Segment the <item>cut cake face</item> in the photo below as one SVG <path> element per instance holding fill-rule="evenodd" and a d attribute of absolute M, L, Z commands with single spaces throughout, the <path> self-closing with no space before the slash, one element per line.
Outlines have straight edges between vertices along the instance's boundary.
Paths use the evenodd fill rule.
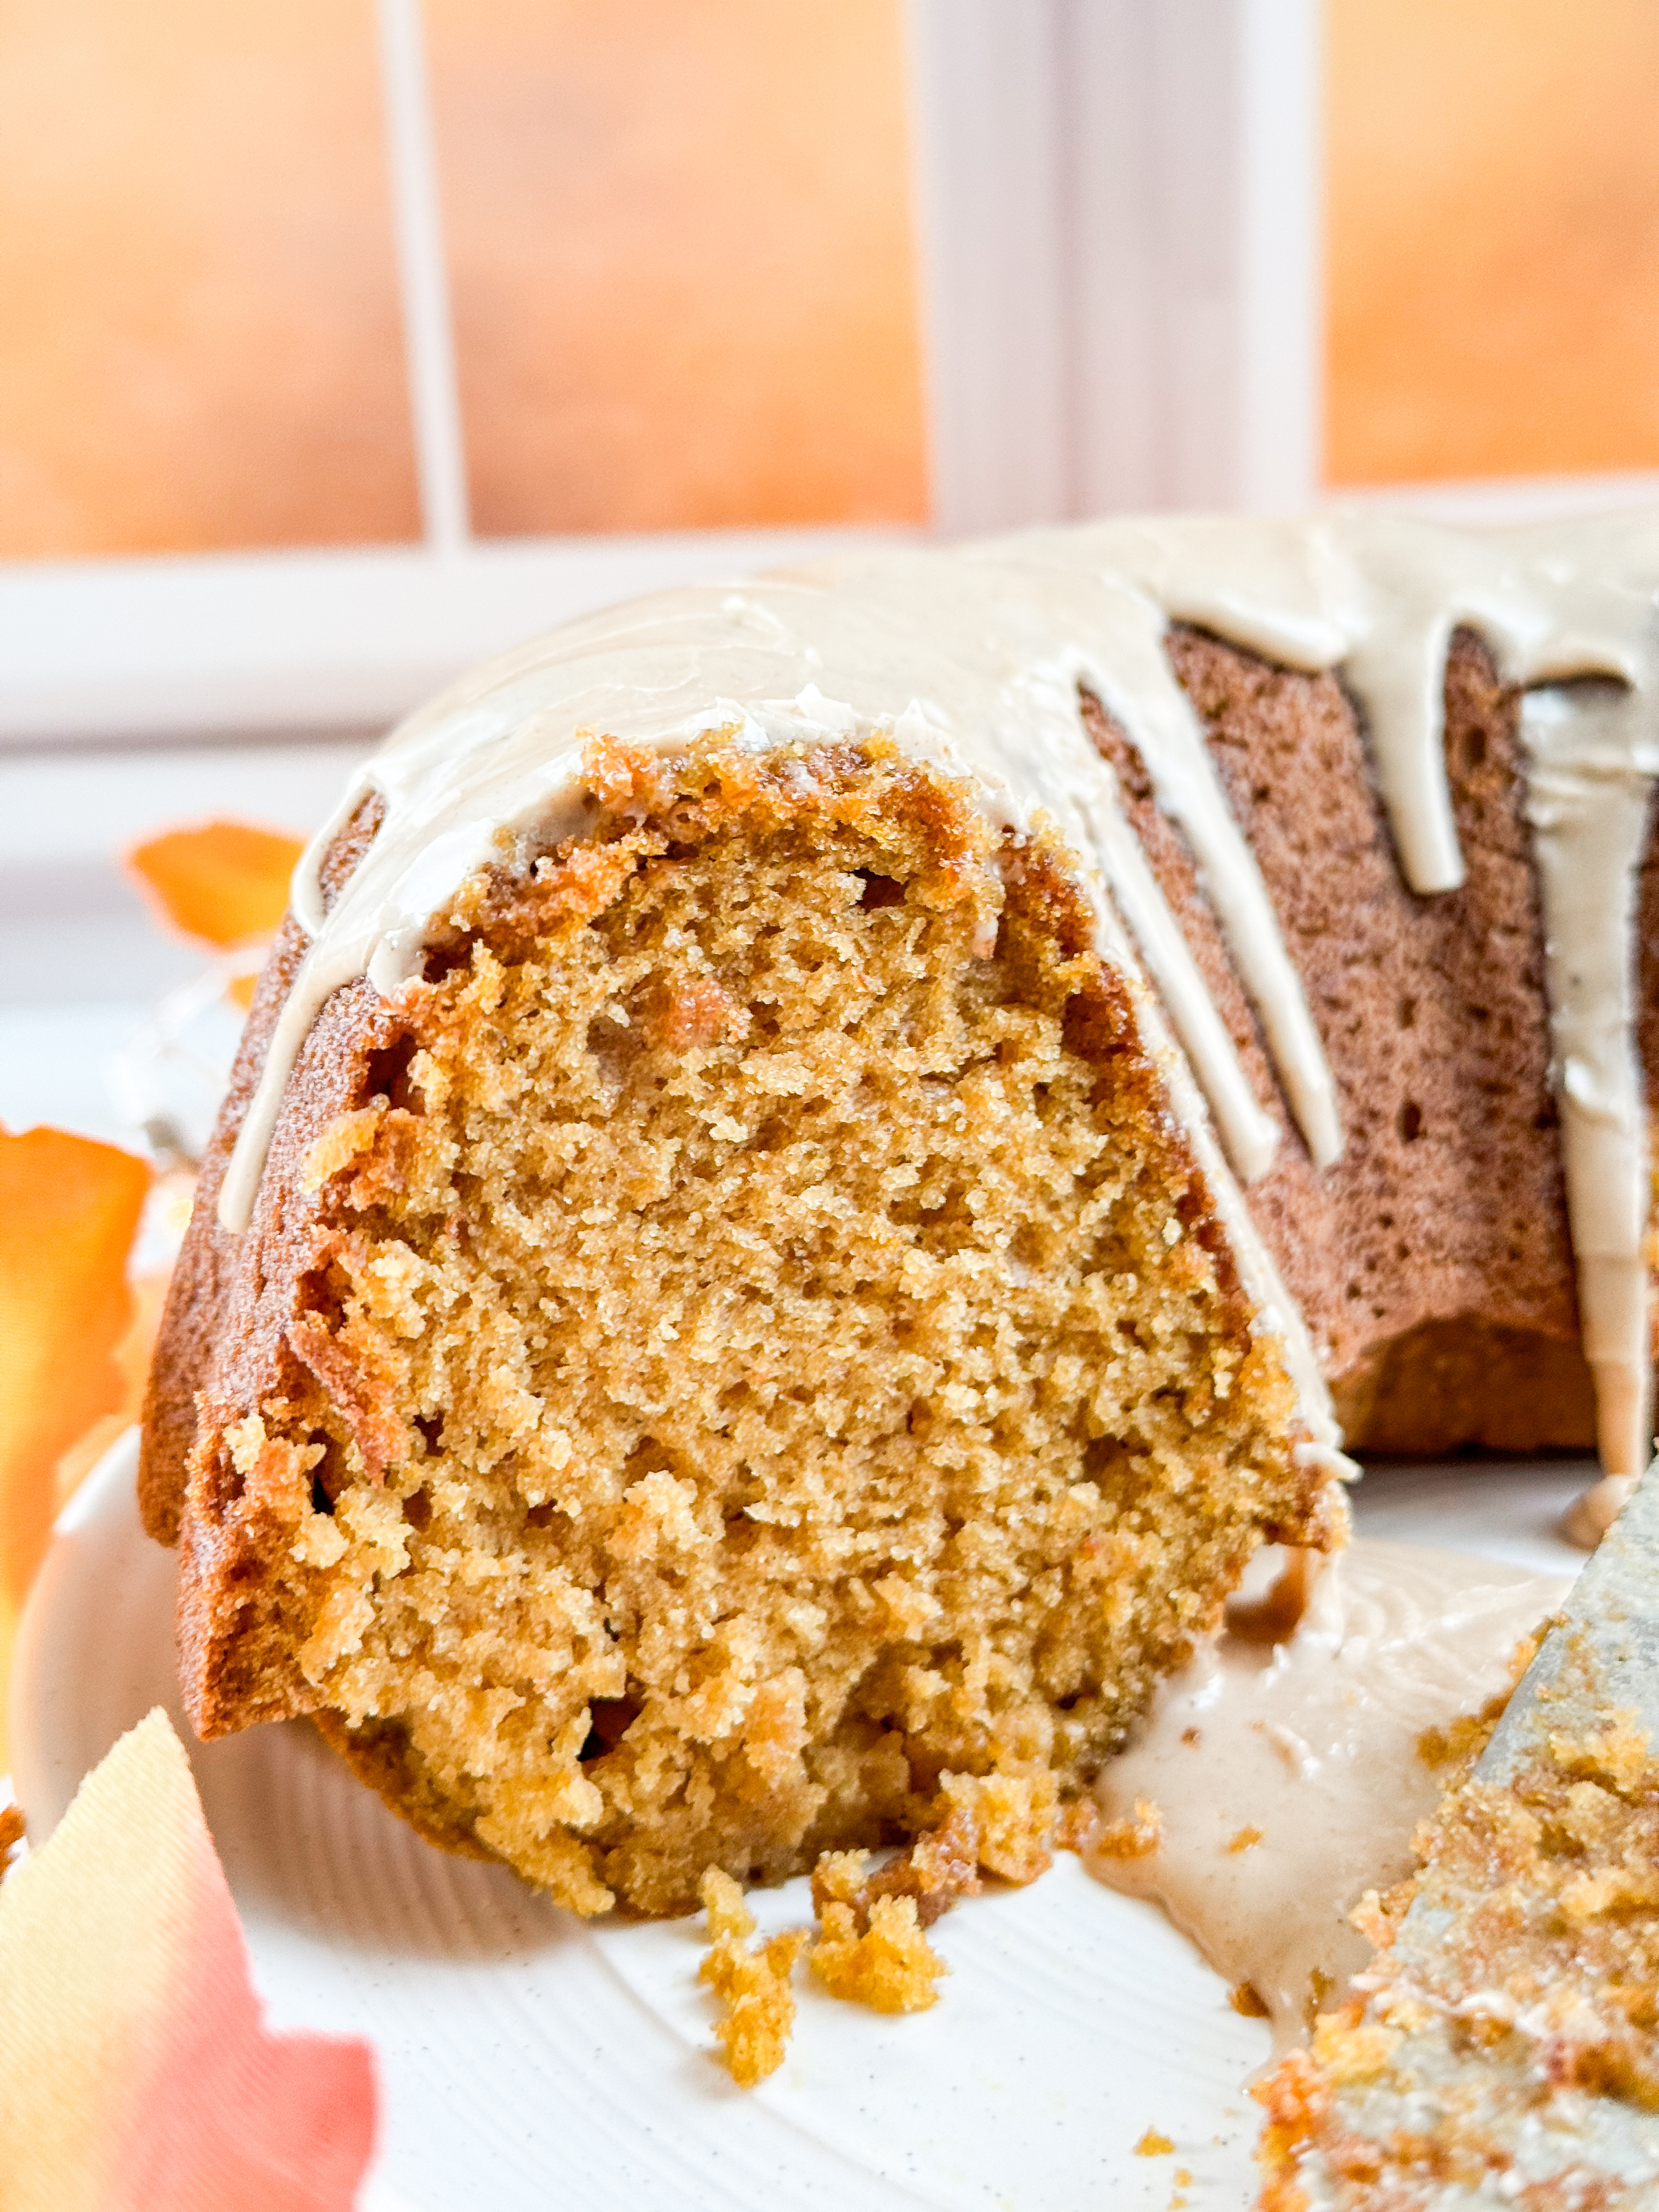
<path fill-rule="evenodd" d="M 950 781 L 878 747 L 810 748 L 762 763 L 717 740 L 676 760 L 595 751 L 588 775 L 608 799 L 586 831 L 518 877 L 479 877 L 453 910 L 424 977 L 368 1013 L 348 992 L 325 1010 L 295 1073 L 251 1227 L 184 1263 L 218 1272 L 220 1333 L 201 1367 L 183 1526 L 186 1688 L 203 1732 L 307 1711 L 360 1771 L 438 1840 L 502 1857 L 578 1910 L 688 1908 L 708 1865 L 772 1877 L 807 1867 L 822 1848 L 897 1838 L 927 1825 L 946 1772 L 1086 1777 L 1119 1740 L 1158 1674 L 1185 1655 L 1263 1536 L 1323 1543 L 1341 1526 L 1324 1465 L 1298 1463 L 1294 1390 L 1252 1304 L 1124 984 L 1092 951 L 1091 918 L 1057 848 L 1006 851 Z"/>

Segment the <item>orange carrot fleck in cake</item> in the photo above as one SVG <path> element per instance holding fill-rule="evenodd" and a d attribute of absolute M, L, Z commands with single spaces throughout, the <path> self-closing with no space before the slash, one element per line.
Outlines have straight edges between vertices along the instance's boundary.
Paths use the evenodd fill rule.
<path fill-rule="evenodd" d="M 1162 1836 L 1162 1813 L 1157 1803 L 1145 1797 L 1136 1797 L 1130 1815 L 1118 1820 L 1102 1824 L 1094 1834 L 1091 1848 L 1104 1857 L 1123 1859 L 1146 1856 L 1157 1850 Z"/>

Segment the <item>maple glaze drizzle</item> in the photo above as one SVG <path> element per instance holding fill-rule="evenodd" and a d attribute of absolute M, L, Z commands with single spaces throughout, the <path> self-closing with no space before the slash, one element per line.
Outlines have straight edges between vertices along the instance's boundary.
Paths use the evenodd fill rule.
<path fill-rule="evenodd" d="M 1140 755 L 1159 805 L 1186 838 L 1315 1167 L 1341 1156 L 1337 1096 L 1321 1037 L 1254 855 L 1229 806 L 1199 719 L 1171 671 L 1164 644 L 1171 621 L 1190 622 L 1291 668 L 1340 671 L 1357 702 L 1405 882 L 1429 897 L 1463 880 L 1443 741 L 1444 657 L 1457 627 L 1478 630 L 1507 681 L 1527 688 L 1521 732 L 1543 909 L 1554 1072 L 1584 1346 L 1596 1382 L 1601 1457 L 1610 1474 L 1639 1473 L 1652 1441 L 1646 1109 L 1635 1042 L 1634 895 L 1659 747 L 1653 599 L 1659 582 L 1659 515 L 1619 515 L 1499 532 L 1461 532 L 1360 512 L 1301 521 L 1176 520 L 1082 526 L 945 551 L 879 552 L 749 584 L 670 592 L 581 621 L 475 673 L 392 732 L 299 863 L 293 909 L 313 939 L 275 1030 L 220 1197 L 226 1227 L 247 1225 L 283 1093 L 318 1010 L 333 990 L 364 975 L 388 997 L 418 970 L 422 949 L 466 878 L 488 865 L 524 866 L 586 818 L 581 742 L 590 731 L 669 751 L 717 727 L 753 749 L 886 732 L 909 754 L 963 778 L 994 826 L 1025 836 L 1046 817 L 1071 847 L 1097 910 L 1100 951 L 1132 980 L 1146 1031 L 1219 1202 L 1262 1328 L 1279 1332 L 1316 1449 L 1338 1442 L 1316 1358 L 1219 1152 L 1246 1185 L 1271 1163 L 1279 1126 L 1259 1103 L 1081 718 L 1079 690 L 1093 691 Z M 332 837 L 369 791 L 384 802 L 380 830 L 326 913 L 318 873 Z M 1559 687 L 1583 676 L 1614 679 L 1587 693 Z"/>

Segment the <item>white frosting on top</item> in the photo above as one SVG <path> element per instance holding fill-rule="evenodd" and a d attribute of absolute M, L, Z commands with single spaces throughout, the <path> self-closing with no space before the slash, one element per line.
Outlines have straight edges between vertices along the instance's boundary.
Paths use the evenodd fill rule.
<path fill-rule="evenodd" d="M 942 552 L 884 552 L 735 586 L 668 592 L 588 618 L 485 667 L 400 726 L 366 768 L 295 871 L 295 913 L 313 939 L 279 1020 L 220 1199 L 226 1225 L 246 1226 L 284 1085 L 317 1011 L 333 989 L 364 975 L 387 996 L 418 970 L 422 949 L 467 878 L 489 863 L 520 866 L 592 817 L 580 765 L 587 732 L 668 750 L 714 727 L 759 750 L 805 738 L 890 732 L 906 752 L 963 780 L 994 824 L 1024 836 L 1047 821 L 1070 847 L 1098 917 L 1100 953 L 1123 970 L 1234 1239 L 1261 1327 L 1280 1330 L 1314 1436 L 1333 1438 L 1316 1359 L 1209 1131 L 1247 1183 L 1271 1160 L 1278 1127 L 1258 1101 L 1080 715 L 1079 686 L 1096 693 L 1140 755 L 1161 807 L 1183 831 L 1315 1166 L 1341 1154 L 1336 1095 L 1322 1043 L 1261 874 L 1162 643 L 1169 622 L 1185 619 L 1298 669 L 1340 668 L 1358 706 L 1406 882 L 1425 896 L 1462 881 L 1442 733 L 1444 653 L 1457 625 L 1477 628 L 1513 683 L 1609 676 L 1621 687 L 1530 697 L 1522 726 L 1544 908 L 1565 1176 L 1588 1355 L 1597 1376 L 1604 1464 L 1622 1474 L 1644 1466 L 1651 1424 L 1644 1235 L 1649 1206 L 1645 1110 L 1634 1038 L 1633 904 L 1650 783 L 1659 766 L 1659 668 L 1654 623 L 1659 514 L 1627 514 L 1498 532 L 1465 533 L 1369 514 L 1333 514 L 1304 523 L 1180 520 L 1083 526 Z M 330 841 L 368 790 L 386 802 L 380 831 L 325 915 L 316 877 Z M 1144 969 L 1185 1053 L 1175 1050 L 1139 975 Z"/>

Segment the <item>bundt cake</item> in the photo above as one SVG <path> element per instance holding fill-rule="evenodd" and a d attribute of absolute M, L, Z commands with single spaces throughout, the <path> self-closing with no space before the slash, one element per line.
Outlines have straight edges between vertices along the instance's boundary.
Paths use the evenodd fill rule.
<path fill-rule="evenodd" d="M 1085 1781 L 1219 1607 L 1256 1544 L 1340 1541 L 1342 1439 L 1395 1451 L 1599 1443 L 1615 1476 L 1644 1465 L 1650 1439 L 1646 1083 L 1659 1069 L 1659 878 L 1646 860 L 1659 521 L 1624 520 L 1479 536 L 1340 514 L 1304 525 L 1195 521 L 1086 526 L 949 552 L 890 551 L 732 588 L 684 591 L 590 618 L 484 670 L 393 733 L 308 850 L 251 1014 L 163 1324 L 146 1415 L 141 1499 L 151 1534 L 181 1547 L 179 1632 L 187 1706 L 204 1735 L 307 1712 L 357 1771 L 435 1841 L 507 1861 L 578 1911 L 687 1909 L 708 1867 L 766 1877 L 927 1826 L 957 1775 L 1042 1801 Z"/>

